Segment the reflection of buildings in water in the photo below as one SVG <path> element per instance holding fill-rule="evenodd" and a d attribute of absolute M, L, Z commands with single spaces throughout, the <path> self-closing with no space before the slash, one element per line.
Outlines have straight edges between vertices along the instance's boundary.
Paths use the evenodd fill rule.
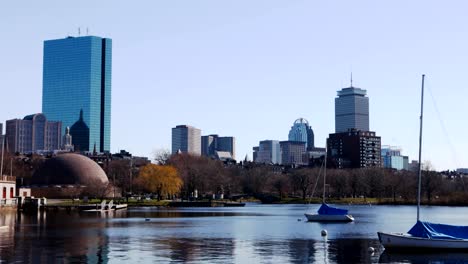
<path fill-rule="evenodd" d="M 379 263 L 413 263 L 417 264 L 444 263 L 467 263 L 468 259 L 468 253 L 456 252 L 439 252 L 435 251 L 415 252 L 394 252 L 385 250 L 380 256 Z"/>
<path fill-rule="evenodd" d="M 373 263 L 372 255 L 368 252 L 368 248 L 371 247 L 378 248 L 379 244 L 378 240 L 358 239 L 335 239 L 333 240 L 329 240 L 328 247 L 328 251 L 331 257 L 328 259 L 332 262 L 337 263 Z"/>
<path fill-rule="evenodd" d="M 289 260 L 289 248 L 285 247 L 285 240 L 259 240 L 261 241 L 256 241 L 252 243 L 253 247 L 254 247 L 255 253 L 261 257 L 262 262 L 280 262 L 287 263 Z"/>
<path fill-rule="evenodd" d="M 95 217 L 85 217 L 81 216 L 76 212 L 68 213 L 60 211 L 56 212 L 51 212 L 41 211 L 34 214 L 28 214 L 18 213 L 16 228 L 15 239 L 12 248 L 12 256 L 6 257 L 1 251 L 0 259 L 10 262 L 16 261 L 29 263 L 34 262 L 44 263 L 67 262 L 108 263 L 108 239 L 105 233 L 105 229 L 107 226 L 107 221 L 103 221 Z"/>
<path fill-rule="evenodd" d="M 0 229 L 0 263 L 3 259 L 8 263 L 7 259 L 11 258 L 14 254 L 15 230 L 16 219 L 17 213 L 16 209 L 9 210 L 7 209 L 3 209 L 0 214 Z"/>
<path fill-rule="evenodd" d="M 291 263 L 314 263 L 315 261 L 315 254 L 316 250 L 315 245 L 316 242 L 313 240 L 295 239 L 292 239 L 287 241 L 287 243 L 289 250 L 289 254 L 290 258 L 288 262 Z"/>
<path fill-rule="evenodd" d="M 184 262 L 193 261 L 209 261 L 215 259 L 232 259 L 234 253 L 235 245 L 234 239 L 216 238 L 205 238 L 201 239 L 189 238 L 169 238 L 167 239 L 159 240 L 154 244 L 159 248 L 155 249 L 159 251 L 162 243 L 168 251 L 167 257 L 174 261 L 180 261 Z"/>

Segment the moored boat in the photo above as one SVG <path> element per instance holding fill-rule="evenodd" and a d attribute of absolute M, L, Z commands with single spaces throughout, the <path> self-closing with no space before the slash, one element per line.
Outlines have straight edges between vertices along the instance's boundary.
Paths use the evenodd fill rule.
<path fill-rule="evenodd" d="M 379 242 L 387 249 L 403 249 L 407 250 L 426 249 L 453 250 L 468 250 L 468 226 L 461 226 L 433 223 L 420 221 L 421 182 L 421 164 L 422 142 L 423 120 L 424 85 L 425 75 L 422 75 L 421 98 L 420 130 L 419 139 L 419 157 L 418 180 L 417 213 L 417 219 L 416 223 L 406 234 L 400 233 L 392 233 L 378 232 Z"/>

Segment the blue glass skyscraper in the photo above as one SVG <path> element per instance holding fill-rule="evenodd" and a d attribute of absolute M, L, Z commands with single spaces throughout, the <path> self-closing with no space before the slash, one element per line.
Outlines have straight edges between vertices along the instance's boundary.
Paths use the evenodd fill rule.
<path fill-rule="evenodd" d="M 62 135 L 67 127 L 70 127 L 70 131 L 76 151 L 91 151 L 95 149 L 100 152 L 110 151 L 111 85 L 112 39 L 90 36 L 82 37 L 68 37 L 64 39 L 48 40 L 44 42 L 42 111 L 50 121 L 62 121 Z"/>
<path fill-rule="evenodd" d="M 300 118 L 296 120 L 295 121 L 289 132 L 288 136 L 288 140 L 290 141 L 294 141 L 305 142 L 307 150 L 310 151 L 314 149 L 314 133 L 312 129 L 307 120 L 303 118 Z"/>

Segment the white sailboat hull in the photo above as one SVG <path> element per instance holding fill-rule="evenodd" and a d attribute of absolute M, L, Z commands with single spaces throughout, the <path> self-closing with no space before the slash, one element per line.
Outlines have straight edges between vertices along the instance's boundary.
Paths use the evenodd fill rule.
<path fill-rule="evenodd" d="M 350 222 L 354 221 L 354 218 L 350 215 L 329 215 L 311 214 L 306 213 L 304 214 L 308 221 L 317 222 Z"/>
<path fill-rule="evenodd" d="M 468 249 L 468 240 L 463 239 L 457 240 L 437 239 L 433 239 L 414 237 L 410 235 L 406 234 L 396 233 L 388 233 L 378 232 L 379 242 L 387 249 L 417 249 L 415 248 L 424 249 L 447 249 L 457 250 Z"/>

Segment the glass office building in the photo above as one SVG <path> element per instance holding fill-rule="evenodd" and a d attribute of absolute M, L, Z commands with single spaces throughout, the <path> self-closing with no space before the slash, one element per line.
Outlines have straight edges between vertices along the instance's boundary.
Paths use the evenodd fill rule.
<path fill-rule="evenodd" d="M 75 149 L 81 151 L 91 151 L 95 149 L 99 152 L 110 152 L 111 95 L 112 39 L 93 36 L 84 36 L 82 37 L 68 37 L 64 39 L 48 40 L 44 42 L 43 77 L 43 87 L 42 110 L 50 121 L 62 121 L 62 136 L 65 132 L 65 128 L 69 127 Z"/>
<path fill-rule="evenodd" d="M 312 129 L 307 120 L 303 118 L 300 118 L 296 120 L 295 121 L 289 132 L 288 136 L 288 140 L 291 141 L 296 141 L 305 142 L 308 151 L 312 151 L 314 148 L 314 134 Z"/>

